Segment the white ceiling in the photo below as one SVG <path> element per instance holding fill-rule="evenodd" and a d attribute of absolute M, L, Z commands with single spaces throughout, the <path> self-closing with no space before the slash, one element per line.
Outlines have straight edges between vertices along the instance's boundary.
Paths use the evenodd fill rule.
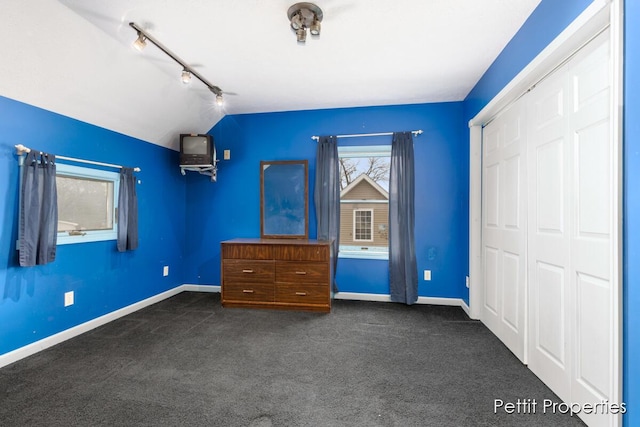
<path fill-rule="evenodd" d="M 306 45 L 298 45 L 285 13 L 294 0 L 13 0 L 3 4 L 3 14 L 0 18 L 0 94 L 176 150 L 178 133 L 207 131 L 226 114 L 231 114 L 361 106 L 424 103 L 462 100 L 539 3 L 539 0 L 316 0 L 324 13 L 320 38 L 307 37 Z M 141 53 L 130 47 L 137 34 L 128 24 L 133 20 L 214 84 L 227 92 L 223 109 L 214 105 L 214 96 L 195 78 L 188 86 L 179 82 L 181 68 L 151 44 Z"/>

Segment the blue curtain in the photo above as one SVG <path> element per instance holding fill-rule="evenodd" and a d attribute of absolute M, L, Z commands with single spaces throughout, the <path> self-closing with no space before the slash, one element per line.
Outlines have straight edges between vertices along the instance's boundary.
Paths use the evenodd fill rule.
<path fill-rule="evenodd" d="M 21 219 L 20 225 L 19 266 L 30 266 L 46 264 L 55 260 L 56 252 L 58 214 L 57 205 L 57 195 L 56 178 L 55 155 L 37 152 L 32 149 L 27 155 L 23 165 L 23 172 L 21 185 L 20 210 Z"/>
<path fill-rule="evenodd" d="M 317 223 L 317 239 L 322 240 L 332 240 L 333 276 L 332 280 L 333 292 L 339 292 L 335 279 L 339 242 L 340 216 L 340 181 L 337 136 L 323 136 L 318 139 L 316 161 L 316 173 L 314 195 Z"/>
<path fill-rule="evenodd" d="M 418 297 L 417 291 L 418 283 L 414 230 L 415 226 L 415 190 L 413 136 L 411 132 L 398 132 L 393 134 L 391 157 L 389 188 L 389 252 L 390 292 L 392 301 L 412 304 L 416 302 Z"/>
<path fill-rule="evenodd" d="M 117 250 L 121 252 L 138 249 L 138 207 L 136 189 L 136 179 L 133 174 L 134 170 L 131 168 L 122 168 L 120 174 L 120 180 L 118 206 Z"/>

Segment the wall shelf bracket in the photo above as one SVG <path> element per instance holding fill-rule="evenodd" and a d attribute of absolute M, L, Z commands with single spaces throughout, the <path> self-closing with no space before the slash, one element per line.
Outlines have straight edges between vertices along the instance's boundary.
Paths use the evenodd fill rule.
<path fill-rule="evenodd" d="M 212 182 L 217 182 L 217 164 L 218 160 L 216 159 L 214 164 L 209 166 L 180 166 L 181 173 L 183 176 L 186 175 L 186 171 L 194 171 L 204 175 L 210 176 Z"/>

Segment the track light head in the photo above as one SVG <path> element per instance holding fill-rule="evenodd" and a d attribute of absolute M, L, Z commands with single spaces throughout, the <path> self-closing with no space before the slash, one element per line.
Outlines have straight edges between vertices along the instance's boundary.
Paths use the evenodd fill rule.
<path fill-rule="evenodd" d="M 316 18 L 313 22 L 309 28 L 311 36 L 318 36 L 320 35 L 321 27 L 320 21 Z"/>
<path fill-rule="evenodd" d="M 306 29 L 304 28 L 298 28 L 300 29 L 296 30 L 297 42 L 301 43 L 305 43 L 306 39 Z"/>
<path fill-rule="evenodd" d="M 146 46 L 146 42 L 147 38 L 140 32 L 138 32 L 138 38 L 134 41 L 133 45 L 138 51 L 142 51 Z"/>
<path fill-rule="evenodd" d="M 181 81 L 185 84 L 186 84 L 190 83 L 191 79 L 192 76 L 190 70 L 189 72 L 186 68 L 184 69 L 183 70 L 181 76 Z"/>
<path fill-rule="evenodd" d="M 224 100 L 222 95 L 221 94 L 217 94 L 216 97 L 216 105 L 221 106 L 224 104 Z"/>
<path fill-rule="evenodd" d="M 292 29 L 297 31 L 298 29 L 302 28 L 304 24 L 303 21 L 302 17 L 300 13 L 296 13 L 291 19 L 291 27 Z"/>

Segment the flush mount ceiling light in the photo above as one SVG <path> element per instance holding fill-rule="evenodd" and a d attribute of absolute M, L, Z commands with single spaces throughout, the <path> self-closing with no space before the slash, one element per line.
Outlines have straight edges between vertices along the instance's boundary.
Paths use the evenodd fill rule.
<path fill-rule="evenodd" d="M 223 105 L 223 92 L 219 87 L 212 84 L 188 65 L 180 58 L 161 43 L 146 32 L 134 22 L 130 22 L 129 24 L 137 33 L 138 37 L 133 44 L 137 50 L 141 50 L 146 46 L 146 42 L 149 41 L 182 67 L 181 77 L 181 81 L 186 84 L 190 82 L 192 76 L 196 78 L 206 85 L 209 90 L 216 95 L 216 105 Z"/>
<path fill-rule="evenodd" d="M 320 36 L 321 24 L 323 17 L 323 12 L 318 6 L 312 3 L 304 2 L 293 4 L 288 10 L 287 15 L 290 21 L 292 30 L 296 33 L 297 41 L 303 44 L 306 40 L 307 29 L 309 29 L 310 34 L 313 36 Z"/>

